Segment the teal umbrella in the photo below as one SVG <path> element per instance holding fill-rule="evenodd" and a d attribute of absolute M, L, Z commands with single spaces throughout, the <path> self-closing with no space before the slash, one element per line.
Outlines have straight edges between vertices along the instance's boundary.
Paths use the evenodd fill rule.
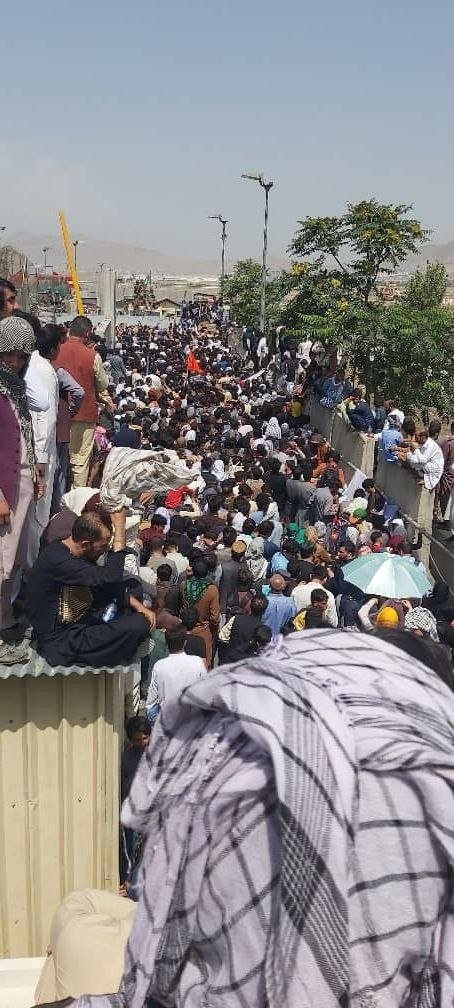
<path fill-rule="evenodd" d="M 380 596 L 392 599 L 409 598 L 421 598 L 430 592 L 432 586 L 425 572 L 413 562 L 412 558 L 403 558 L 387 553 L 377 553 L 364 555 L 343 566 L 342 570 L 345 580 L 360 588 L 366 595 Z"/>

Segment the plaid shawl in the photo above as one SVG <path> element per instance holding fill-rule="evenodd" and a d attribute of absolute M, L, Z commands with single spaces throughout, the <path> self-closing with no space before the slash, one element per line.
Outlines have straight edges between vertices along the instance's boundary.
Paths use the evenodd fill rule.
<path fill-rule="evenodd" d="M 257 659 L 219 670 L 190 688 L 161 715 L 123 811 L 124 823 L 146 831 L 143 891 L 127 951 L 124 977 L 118 995 L 80 998 L 78 1008 L 142 1008 L 146 1004 L 239 1008 L 328 1008 L 354 1006 L 358 1008 L 437 1008 L 454 1003 L 454 899 L 453 884 L 454 834 L 454 698 L 433 672 L 380 639 L 334 631 L 307 631 L 286 638 Z"/>
<path fill-rule="evenodd" d="M 36 460 L 33 436 L 33 430 L 32 421 L 28 404 L 25 381 L 15 372 L 4 364 L 0 364 L 0 394 L 11 401 L 17 412 L 21 430 L 25 443 L 27 460 L 33 479 L 35 479 L 36 473 Z"/>

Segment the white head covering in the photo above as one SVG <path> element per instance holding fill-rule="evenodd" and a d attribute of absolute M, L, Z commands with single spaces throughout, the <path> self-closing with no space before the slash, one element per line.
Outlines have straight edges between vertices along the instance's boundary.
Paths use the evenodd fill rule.
<path fill-rule="evenodd" d="M 429 635 L 432 640 L 438 642 L 439 640 L 435 616 L 428 610 L 420 605 L 407 612 L 405 616 L 405 629 L 409 631 L 419 630 Z"/>
<path fill-rule="evenodd" d="M 281 440 L 281 429 L 278 422 L 277 418 L 274 416 L 272 416 L 266 425 L 264 433 L 264 438 L 271 438 L 277 440 Z"/>
<path fill-rule="evenodd" d="M 35 346 L 35 339 L 33 330 L 30 324 L 25 320 L 17 316 L 11 315 L 0 320 L 0 353 L 9 353 L 15 351 L 22 351 L 27 355 L 31 355 Z"/>
<path fill-rule="evenodd" d="M 219 482 L 222 482 L 226 477 L 224 464 L 221 459 L 214 460 L 211 470 L 211 474 L 216 477 Z"/>
<path fill-rule="evenodd" d="M 277 504 L 275 501 L 271 501 L 266 512 L 265 517 L 266 520 L 279 520 L 279 509 Z"/>
<path fill-rule="evenodd" d="M 88 501 L 100 492 L 91 487 L 76 487 L 62 496 L 63 509 L 65 509 L 73 512 L 78 516 L 80 516 Z"/>

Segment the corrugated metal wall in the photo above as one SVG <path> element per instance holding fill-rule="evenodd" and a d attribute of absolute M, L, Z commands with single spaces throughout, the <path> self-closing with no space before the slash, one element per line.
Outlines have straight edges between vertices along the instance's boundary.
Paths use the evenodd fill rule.
<path fill-rule="evenodd" d="M 123 686 L 118 675 L 102 673 L 94 674 L 1 680 L 0 685 L 0 957 L 43 955 L 49 940 L 49 929 L 52 916 L 62 898 L 73 889 L 92 887 L 116 890 L 118 885 L 119 764 L 124 702 Z"/>

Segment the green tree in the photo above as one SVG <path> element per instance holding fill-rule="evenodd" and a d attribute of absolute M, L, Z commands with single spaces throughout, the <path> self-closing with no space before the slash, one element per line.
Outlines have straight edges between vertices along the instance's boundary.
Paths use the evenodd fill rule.
<path fill-rule="evenodd" d="M 308 217 L 299 223 L 299 227 L 289 248 L 290 255 L 310 265 L 310 277 L 314 282 L 335 280 L 341 293 L 351 298 L 359 298 L 365 305 L 369 305 L 372 295 L 378 297 L 377 280 L 380 273 L 392 274 L 398 265 L 404 262 L 408 255 L 417 251 L 428 235 L 418 220 L 409 217 L 410 205 L 400 204 L 379 204 L 374 198 L 355 204 L 348 204 L 345 213 L 338 217 Z M 302 273 L 301 287 L 304 287 L 304 273 Z"/>
<path fill-rule="evenodd" d="M 236 262 L 232 273 L 225 277 L 224 288 L 224 300 L 230 304 L 231 316 L 240 326 L 259 326 L 262 270 L 261 266 L 253 258 Z M 277 321 L 280 316 L 280 300 L 285 292 L 281 285 L 280 278 L 268 280 L 266 290 L 266 315 L 268 323 Z"/>
<path fill-rule="evenodd" d="M 295 259 L 290 270 L 281 278 L 282 302 L 282 319 L 287 325 L 321 340 L 327 348 L 334 346 L 341 349 L 356 379 L 364 382 L 368 391 L 398 398 L 406 409 L 437 409 L 440 414 L 452 414 L 454 410 L 454 313 L 441 307 L 447 279 L 445 269 L 439 264 L 434 264 L 411 279 L 403 300 L 388 307 L 381 298 L 376 283 L 380 274 L 391 275 L 410 253 L 416 253 L 428 234 L 417 220 L 410 217 L 411 207 L 406 205 L 382 205 L 373 199 L 350 205 L 342 216 L 309 218 L 301 222 L 289 250 Z"/>
<path fill-rule="evenodd" d="M 446 293 L 449 277 L 445 267 L 442 263 L 438 262 L 433 263 L 427 262 L 425 269 L 418 269 L 412 277 L 406 287 L 403 302 L 410 308 L 418 310 L 440 306 Z"/>
<path fill-rule="evenodd" d="M 369 390 L 399 400 L 406 409 L 436 409 L 439 415 L 452 415 L 454 411 L 454 312 L 441 307 L 431 307 L 420 310 L 412 309 L 401 303 L 397 303 L 374 313 L 368 313 L 352 330 L 345 342 L 353 368 Z"/>

